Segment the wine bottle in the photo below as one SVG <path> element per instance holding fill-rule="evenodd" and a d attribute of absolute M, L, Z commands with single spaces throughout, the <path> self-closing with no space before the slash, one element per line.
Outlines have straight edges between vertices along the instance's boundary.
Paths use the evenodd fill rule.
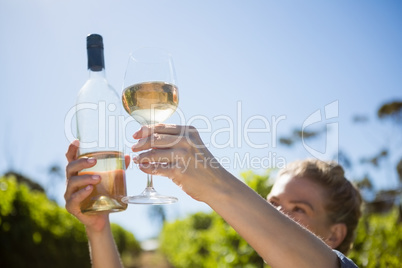
<path fill-rule="evenodd" d="M 125 164 L 123 151 L 122 126 L 119 119 L 121 115 L 121 110 L 120 99 L 116 91 L 109 84 L 106 78 L 105 72 L 103 39 L 101 35 L 95 34 L 87 35 L 87 50 L 89 78 L 78 93 L 76 108 L 77 134 L 80 144 L 78 158 L 94 158 L 98 161 L 95 166 L 81 171 L 78 175 L 92 174 L 98 174 L 101 178 L 100 182 L 94 186 L 92 193 L 81 204 L 81 211 L 84 213 L 94 213 L 123 211 L 127 208 L 127 204 L 120 201 L 126 194 Z"/>

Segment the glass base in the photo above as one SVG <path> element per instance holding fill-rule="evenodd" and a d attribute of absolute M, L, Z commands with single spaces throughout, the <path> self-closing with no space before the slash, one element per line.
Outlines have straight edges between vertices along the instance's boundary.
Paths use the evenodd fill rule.
<path fill-rule="evenodd" d="M 96 200 L 90 200 L 90 202 L 87 202 L 81 203 L 81 212 L 85 214 L 94 214 L 105 213 L 118 212 L 126 210 L 127 206 L 128 205 L 120 202 L 119 202 L 114 198 L 112 198 L 108 196 L 98 196 L 94 198 Z"/>
<path fill-rule="evenodd" d="M 170 196 L 167 196 L 161 195 L 155 191 L 156 190 L 152 187 L 147 187 L 140 195 L 123 197 L 121 201 L 125 203 L 136 204 L 148 204 L 153 205 L 168 204 L 172 204 L 178 202 L 178 198 Z"/>

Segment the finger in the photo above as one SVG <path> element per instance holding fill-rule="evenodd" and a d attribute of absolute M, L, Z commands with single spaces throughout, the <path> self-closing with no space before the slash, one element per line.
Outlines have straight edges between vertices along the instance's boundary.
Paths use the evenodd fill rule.
<path fill-rule="evenodd" d="M 87 186 L 71 195 L 67 200 L 66 198 L 66 209 L 73 215 L 77 217 L 80 213 L 81 215 L 80 204 L 81 202 L 90 195 L 93 190 L 94 186 L 92 185 L 87 185 Z"/>
<path fill-rule="evenodd" d="M 148 162 L 155 163 L 153 162 L 160 163 L 169 163 L 184 162 L 184 152 L 181 151 L 183 150 L 171 149 L 152 149 L 152 150 L 142 153 L 138 155 L 133 158 L 133 162 L 137 164 L 146 163 L 150 163 Z"/>
<path fill-rule="evenodd" d="M 66 168 L 66 175 L 67 179 L 78 174 L 78 172 L 84 169 L 92 167 L 95 165 L 96 165 L 97 161 L 95 158 L 81 158 L 68 163 L 68 164 Z"/>
<path fill-rule="evenodd" d="M 74 140 L 69 146 L 66 155 L 66 157 L 69 163 L 70 162 L 76 160 L 78 155 L 79 142 L 78 140 Z"/>
<path fill-rule="evenodd" d="M 89 185 L 93 185 L 99 183 L 100 181 L 100 176 L 98 175 L 82 175 L 80 176 L 75 176 L 70 178 L 67 185 L 66 190 L 64 197 L 66 201 L 70 199 L 72 195 L 77 192 L 82 188 Z"/>
<path fill-rule="evenodd" d="M 148 174 L 157 175 L 158 175 L 171 178 L 173 177 L 173 173 L 175 172 L 175 168 L 169 164 L 165 163 L 141 163 L 143 164 L 139 164 L 139 169 Z"/>
<path fill-rule="evenodd" d="M 158 125 L 148 126 L 142 126 L 140 130 L 135 133 L 134 133 L 133 137 L 136 139 L 140 139 L 148 136 L 152 134 L 153 133 L 165 134 L 174 135 L 178 135 L 183 136 L 187 133 L 193 132 L 197 132 L 197 131 L 194 127 L 190 126 L 173 125 L 165 124 L 156 124 Z"/>
<path fill-rule="evenodd" d="M 181 136 L 170 135 L 154 133 L 151 135 L 146 137 L 139 140 L 136 144 L 132 146 L 132 151 L 136 152 L 153 148 L 169 148 L 173 147 L 179 143 L 185 138 Z"/>

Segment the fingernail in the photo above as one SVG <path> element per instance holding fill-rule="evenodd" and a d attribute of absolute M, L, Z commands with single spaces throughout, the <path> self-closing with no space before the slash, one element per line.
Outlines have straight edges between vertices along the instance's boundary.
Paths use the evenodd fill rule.
<path fill-rule="evenodd" d="M 93 164 L 96 162 L 96 159 L 91 157 L 92 158 L 89 158 L 87 159 L 88 163 Z"/>
<path fill-rule="evenodd" d="M 93 175 L 90 177 L 94 180 L 99 180 L 100 178 L 100 176 L 98 175 Z"/>
<path fill-rule="evenodd" d="M 87 191 L 92 189 L 92 185 L 89 185 L 85 187 L 86 192 Z"/>
<path fill-rule="evenodd" d="M 79 145 L 79 140 L 75 140 L 71 143 L 75 146 L 78 147 Z"/>
<path fill-rule="evenodd" d="M 133 157 L 133 162 L 138 163 L 138 156 L 134 156 L 136 157 Z"/>

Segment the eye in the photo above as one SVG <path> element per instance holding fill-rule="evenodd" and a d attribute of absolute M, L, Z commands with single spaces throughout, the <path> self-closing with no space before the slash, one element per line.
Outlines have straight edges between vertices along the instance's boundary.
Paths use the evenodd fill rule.
<path fill-rule="evenodd" d="M 276 207 L 280 206 L 279 205 L 276 201 L 272 200 L 267 201 L 273 206 Z"/>
<path fill-rule="evenodd" d="M 294 212 L 301 213 L 306 213 L 306 211 L 302 208 L 298 206 L 295 206 L 293 209 Z"/>

